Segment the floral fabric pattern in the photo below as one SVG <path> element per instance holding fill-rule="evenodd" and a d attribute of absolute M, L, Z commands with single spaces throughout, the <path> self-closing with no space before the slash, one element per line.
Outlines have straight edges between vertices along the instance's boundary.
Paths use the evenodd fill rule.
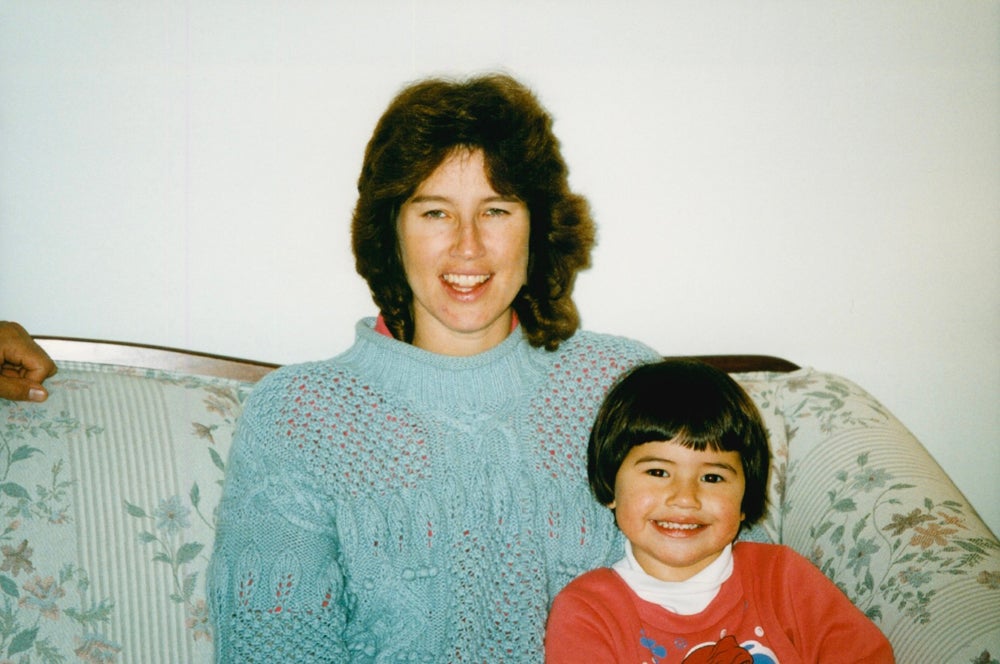
<path fill-rule="evenodd" d="M 251 384 L 129 368 L 61 362 L 59 375 L 50 379 L 51 397 L 44 405 L 0 401 L 0 662 L 57 664 L 67 662 L 210 662 L 213 656 L 204 589 L 204 575 L 214 534 L 214 510 L 220 496 L 226 455 L 236 421 Z"/>
<path fill-rule="evenodd" d="M 204 578 L 214 536 L 214 519 L 233 431 L 251 383 L 87 363 L 62 362 L 46 404 L 0 402 L 0 663 L 211 662 L 212 638 L 205 602 Z M 759 373 L 737 375 L 762 411 L 769 433 L 773 458 L 768 511 L 757 537 L 788 544 L 808 557 L 877 623 L 892 641 L 898 661 L 996 662 L 1000 653 L 1000 544 L 921 445 L 883 406 L 853 383 L 833 375 L 805 369 L 785 374 Z"/>
<path fill-rule="evenodd" d="M 774 458 L 765 530 L 776 541 L 790 545 L 812 561 L 883 630 L 893 644 L 897 661 L 973 662 L 1000 655 L 1000 543 L 918 441 L 880 403 L 855 384 L 837 376 L 806 369 L 786 374 L 746 374 L 738 377 L 763 412 L 768 425 Z"/>

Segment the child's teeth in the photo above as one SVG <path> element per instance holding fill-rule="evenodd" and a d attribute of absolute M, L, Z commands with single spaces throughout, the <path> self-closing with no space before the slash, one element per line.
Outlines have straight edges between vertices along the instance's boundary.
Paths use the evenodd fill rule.
<path fill-rule="evenodd" d="M 669 529 L 690 530 L 696 529 L 698 526 L 698 524 L 681 524 L 670 522 L 656 522 L 661 527 Z"/>

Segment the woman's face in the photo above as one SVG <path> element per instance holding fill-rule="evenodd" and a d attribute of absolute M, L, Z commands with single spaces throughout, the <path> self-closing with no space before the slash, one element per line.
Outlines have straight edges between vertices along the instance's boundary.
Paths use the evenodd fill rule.
<path fill-rule="evenodd" d="M 403 267 L 413 294 L 414 346 L 444 355 L 471 355 L 490 349 L 504 340 L 511 330 L 513 300 L 527 279 L 530 221 L 528 209 L 520 199 L 500 195 L 492 187 L 486 175 L 482 150 L 459 150 L 451 153 L 402 206 L 397 222 L 397 231 Z"/>

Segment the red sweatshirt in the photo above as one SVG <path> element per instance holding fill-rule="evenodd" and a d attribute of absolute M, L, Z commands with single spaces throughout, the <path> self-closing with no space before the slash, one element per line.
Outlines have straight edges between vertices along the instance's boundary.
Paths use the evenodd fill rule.
<path fill-rule="evenodd" d="M 699 614 L 683 616 L 640 599 L 613 570 L 598 568 L 575 579 L 555 598 L 548 621 L 545 645 L 547 663 L 702 664 L 890 663 L 894 662 L 891 646 L 879 629 L 828 579 L 815 566 L 787 546 L 741 542 L 733 546 L 734 570 L 714 600 Z"/>

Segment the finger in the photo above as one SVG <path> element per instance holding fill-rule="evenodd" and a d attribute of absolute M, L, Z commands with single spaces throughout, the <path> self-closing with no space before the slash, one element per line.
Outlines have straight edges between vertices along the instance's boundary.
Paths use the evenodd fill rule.
<path fill-rule="evenodd" d="M 34 381 L 19 378 L 15 378 L 4 376 L 0 376 L 0 398 L 12 400 L 23 401 L 44 402 L 48 397 L 48 392 L 42 385 Z"/>
<path fill-rule="evenodd" d="M 16 323 L 7 321 L 0 321 L 0 362 L 4 369 L 13 368 L 18 370 L 20 376 L 34 383 L 39 384 L 56 373 L 58 368 L 45 351 L 41 348 L 22 326 Z M 10 374 L 5 370 L 6 375 Z"/>
<path fill-rule="evenodd" d="M 35 363 L 25 363 L 25 371 L 24 378 L 29 381 L 40 385 L 44 380 L 56 374 L 58 369 L 55 363 L 39 348 L 39 350 L 43 353 L 41 357 L 35 357 Z"/>

